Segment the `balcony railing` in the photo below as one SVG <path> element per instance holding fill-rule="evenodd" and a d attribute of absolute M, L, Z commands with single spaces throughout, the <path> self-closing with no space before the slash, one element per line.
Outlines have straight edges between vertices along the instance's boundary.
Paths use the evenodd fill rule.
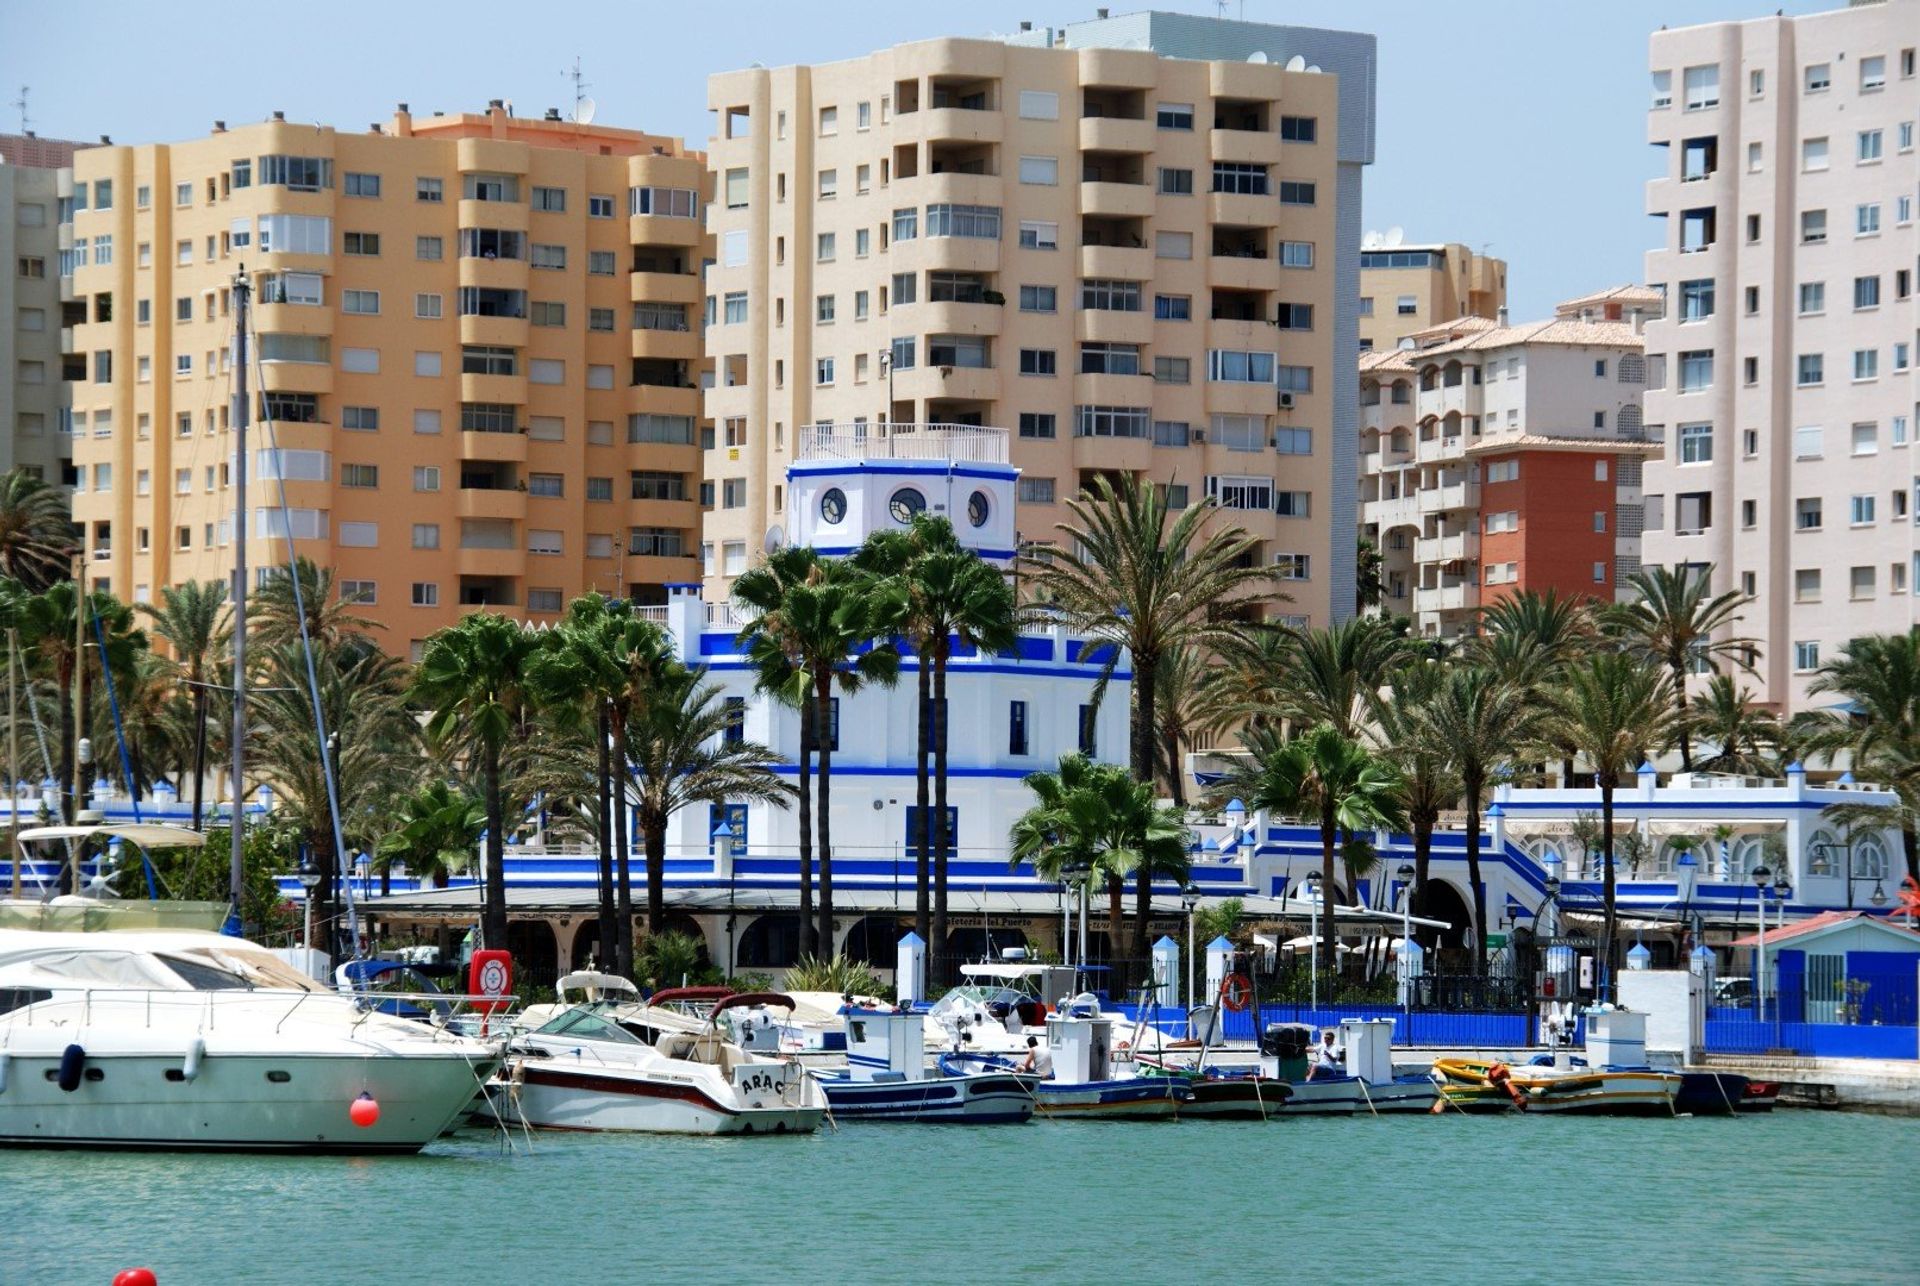
<path fill-rule="evenodd" d="M 950 460 L 959 462 L 1004 463 L 1009 459 L 1008 433 L 1004 428 L 957 424 L 882 423 L 862 425 L 826 423 L 800 428 L 795 459 L 860 461 L 878 459 Z"/>

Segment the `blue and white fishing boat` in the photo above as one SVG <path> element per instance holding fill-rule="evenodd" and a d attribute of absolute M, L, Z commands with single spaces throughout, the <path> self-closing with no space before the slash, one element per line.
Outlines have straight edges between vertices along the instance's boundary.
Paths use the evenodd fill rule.
<path fill-rule="evenodd" d="M 1021 1123 L 1030 1119 L 1036 1109 L 1035 1090 L 1043 1078 L 1036 1072 L 1018 1072 L 1007 1059 L 990 1059 L 972 1063 L 943 1056 L 932 1074 L 927 1069 L 923 1014 L 850 1007 L 843 1011 L 848 1063 L 847 1072 L 817 1076 L 836 1120 L 860 1120 L 967 1124 Z"/>
<path fill-rule="evenodd" d="M 1131 1119 L 1175 1119 L 1182 1104 L 1192 1102 L 1195 1094 L 1182 1077 L 1117 1075 L 1112 1062 L 1112 1016 L 1100 1013 L 1092 997 L 1083 995 L 1067 1006 L 1065 1011 L 1047 1015 L 1045 1036 L 1046 1060 L 1052 1064 L 1048 1078 L 1036 1087 L 1036 1098 L 1044 1116 Z"/>

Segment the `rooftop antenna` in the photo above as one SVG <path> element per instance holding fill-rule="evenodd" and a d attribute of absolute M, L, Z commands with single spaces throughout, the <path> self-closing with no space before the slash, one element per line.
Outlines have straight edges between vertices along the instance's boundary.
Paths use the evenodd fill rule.
<path fill-rule="evenodd" d="M 584 78 L 580 57 L 577 54 L 571 69 L 563 69 L 561 74 L 572 81 L 574 93 L 574 109 L 572 119 L 579 123 L 589 123 L 592 118 L 591 102 L 584 91 L 592 84 Z"/>
<path fill-rule="evenodd" d="M 20 132 L 24 135 L 29 133 L 31 120 L 28 113 L 28 106 L 29 86 L 23 85 L 19 88 L 19 95 L 15 100 L 11 100 L 9 105 L 20 112 Z"/>

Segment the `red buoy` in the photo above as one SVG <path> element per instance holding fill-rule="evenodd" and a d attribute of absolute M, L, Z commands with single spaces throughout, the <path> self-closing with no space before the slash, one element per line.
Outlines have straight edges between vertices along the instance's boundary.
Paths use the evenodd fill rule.
<path fill-rule="evenodd" d="M 113 1279 L 112 1286 L 157 1286 L 157 1278 L 155 1273 L 147 1267 L 134 1267 L 120 1271 Z"/>
<path fill-rule="evenodd" d="M 363 1091 L 350 1105 L 349 1114 L 354 1124 L 363 1128 L 372 1126 L 377 1122 L 380 1112 L 378 1102 L 367 1092 Z"/>

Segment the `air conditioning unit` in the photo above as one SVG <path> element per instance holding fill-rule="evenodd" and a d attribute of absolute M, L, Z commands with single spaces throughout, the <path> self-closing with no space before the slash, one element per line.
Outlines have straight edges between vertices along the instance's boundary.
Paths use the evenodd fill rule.
<path fill-rule="evenodd" d="M 1199 444 L 1204 444 L 1206 441 L 1207 430 L 1203 428 L 1196 428 L 1192 430 L 1192 441 Z"/>
<path fill-rule="evenodd" d="M 1286 410 L 1293 409 L 1295 402 L 1295 394 L 1290 391 L 1279 391 L 1277 397 L 1277 405 L 1279 409 Z"/>

